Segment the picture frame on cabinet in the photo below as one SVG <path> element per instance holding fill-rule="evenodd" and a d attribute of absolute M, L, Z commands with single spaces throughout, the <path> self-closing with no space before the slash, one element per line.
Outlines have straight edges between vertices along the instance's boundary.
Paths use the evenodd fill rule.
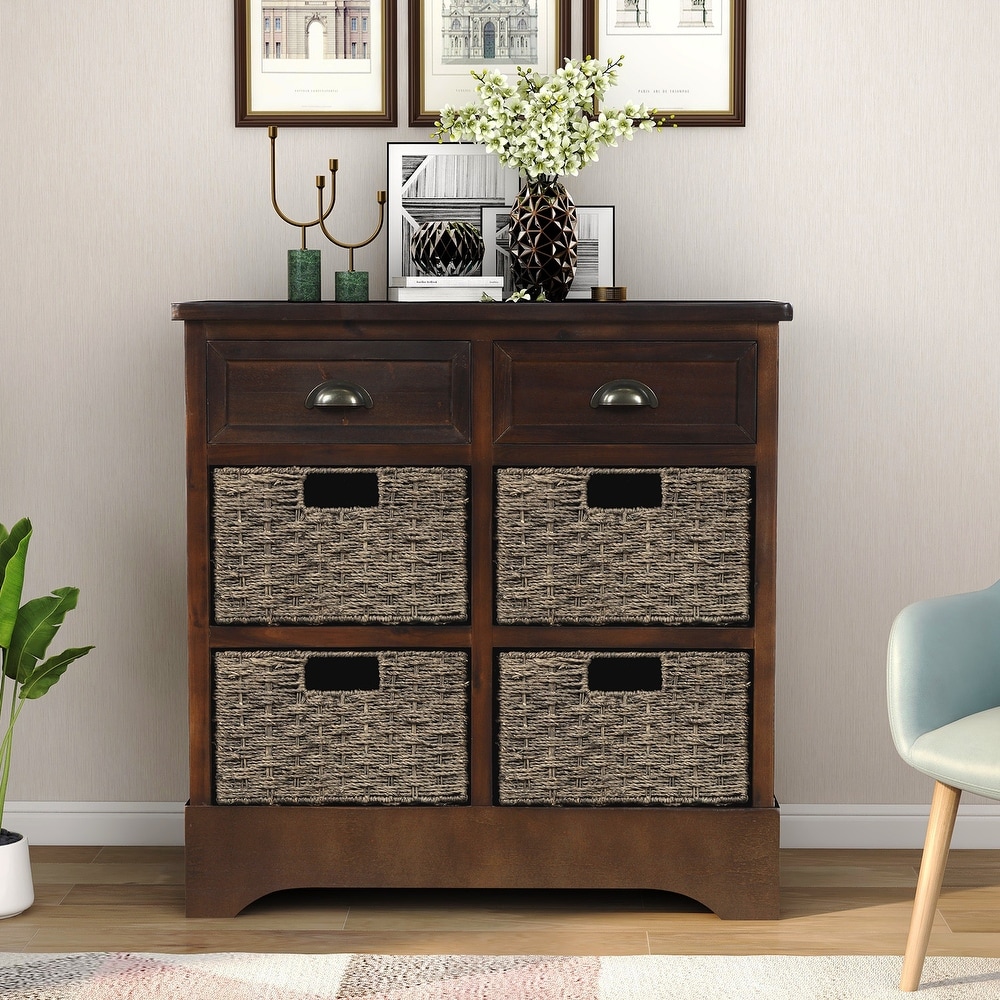
<path fill-rule="evenodd" d="M 601 59 L 625 57 L 613 95 L 615 108 L 630 100 L 655 110 L 659 126 L 745 126 L 746 0 L 664 0 L 655 4 L 646 0 L 583 0 L 583 42 L 585 54 Z"/>
<path fill-rule="evenodd" d="M 578 206 L 576 207 L 578 232 L 578 260 L 576 274 L 567 296 L 568 300 L 581 299 L 590 300 L 592 286 L 614 286 L 615 252 L 614 206 Z M 509 209 L 487 206 L 482 209 L 482 230 L 485 248 L 483 273 L 504 276 L 504 299 L 515 291 L 512 280 L 509 251 Z"/>
<path fill-rule="evenodd" d="M 423 0 L 408 0 L 409 66 L 409 124 L 413 126 L 434 125 L 444 105 L 463 105 L 475 99 L 475 82 L 470 73 L 487 66 L 513 79 L 519 65 L 548 75 L 560 67 L 571 51 L 571 0 L 523 0 L 518 4 L 500 5 L 520 8 L 519 21 L 524 21 L 523 8 L 529 7 L 528 24 L 514 27 L 506 24 L 506 14 L 497 11 L 477 32 L 472 14 L 453 16 L 444 12 L 444 5 Z M 500 20 L 499 30 L 494 22 Z"/>
<path fill-rule="evenodd" d="M 396 0 L 359 0 L 354 4 L 337 0 L 284 0 L 234 0 L 236 126 L 263 126 L 267 125 L 389 127 L 397 125 L 397 79 Z"/>
<path fill-rule="evenodd" d="M 385 211 L 387 239 L 387 276 L 391 278 L 418 274 L 410 254 L 410 240 L 417 227 L 425 222 L 447 220 L 468 222 L 480 228 L 482 224 L 482 212 L 486 207 L 508 213 L 517 194 L 519 183 L 517 171 L 502 165 L 496 155 L 485 147 L 473 143 L 391 142 L 387 144 L 387 201 Z M 482 274 L 494 274 L 498 272 L 484 269 Z"/>

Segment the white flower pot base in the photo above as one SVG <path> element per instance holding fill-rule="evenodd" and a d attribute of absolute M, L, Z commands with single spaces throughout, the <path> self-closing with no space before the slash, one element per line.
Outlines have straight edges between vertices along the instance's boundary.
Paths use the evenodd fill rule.
<path fill-rule="evenodd" d="M 34 900 L 33 884 L 27 839 L 23 836 L 18 841 L 0 846 L 0 919 L 17 915 L 30 907 Z"/>

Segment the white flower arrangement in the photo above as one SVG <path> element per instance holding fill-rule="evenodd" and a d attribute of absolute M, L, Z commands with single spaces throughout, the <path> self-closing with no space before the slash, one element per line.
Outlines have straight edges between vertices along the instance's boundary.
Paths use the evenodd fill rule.
<path fill-rule="evenodd" d="M 617 83 L 617 72 L 624 60 L 623 56 L 615 60 L 565 60 L 565 64 L 548 77 L 518 66 L 516 84 L 489 68 L 473 72 L 478 100 L 457 108 L 445 105 L 432 135 L 440 141 L 472 141 L 494 152 L 503 163 L 529 178 L 577 175 L 584 165 L 597 160 L 599 146 L 617 146 L 618 137 L 631 141 L 635 127 L 652 132 L 655 120 L 644 104 L 626 103 L 623 109 L 597 109 L 608 89 Z"/>

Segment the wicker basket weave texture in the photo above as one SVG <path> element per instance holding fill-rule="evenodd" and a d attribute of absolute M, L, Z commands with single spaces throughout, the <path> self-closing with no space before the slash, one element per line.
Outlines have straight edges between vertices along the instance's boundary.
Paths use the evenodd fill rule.
<path fill-rule="evenodd" d="M 467 802 L 469 791 L 468 707 L 468 655 L 459 651 L 378 651 L 380 684 L 379 690 L 319 691 L 305 689 L 304 670 L 307 659 L 331 653 L 273 651 L 223 651 L 215 654 L 215 759 L 216 801 L 221 804 L 322 804 L 337 803 L 430 804 Z"/>
<path fill-rule="evenodd" d="M 503 652 L 499 658 L 499 799 L 502 804 L 616 804 L 715 805 L 747 803 L 749 794 L 749 720 L 750 654 L 743 652 L 594 653 L 582 651 Z M 661 691 L 589 691 L 587 685 L 589 660 L 595 656 L 659 656 L 663 686 Z"/>
<path fill-rule="evenodd" d="M 505 468 L 497 471 L 497 619 L 498 623 L 595 624 L 625 623 L 738 625 L 749 623 L 751 606 L 751 471 L 746 468 L 599 469 L 571 467 L 567 468 Z M 660 473 L 662 504 L 655 508 L 591 508 L 587 501 L 587 481 L 593 473 Z"/>
<path fill-rule="evenodd" d="M 464 468 L 313 469 L 300 467 L 215 468 L 213 475 L 213 559 L 215 620 L 220 623 L 325 623 L 330 622 L 383 623 L 468 621 L 469 610 L 467 556 L 468 473 Z M 307 507 L 302 496 L 307 474 L 330 472 L 378 472 L 379 506 L 331 508 Z"/>

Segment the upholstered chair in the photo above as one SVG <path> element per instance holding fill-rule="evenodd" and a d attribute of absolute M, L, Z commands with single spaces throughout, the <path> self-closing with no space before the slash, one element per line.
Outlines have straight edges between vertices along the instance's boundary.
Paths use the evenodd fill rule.
<path fill-rule="evenodd" d="M 918 986 L 937 904 L 962 790 L 1000 800 L 1000 582 L 984 590 L 921 601 L 905 608 L 895 619 L 889 638 L 887 664 L 888 709 L 892 735 L 898 752 L 908 764 L 935 780 L 930 814 L 900 981 L 902 991 L 914 991 Z"/>

